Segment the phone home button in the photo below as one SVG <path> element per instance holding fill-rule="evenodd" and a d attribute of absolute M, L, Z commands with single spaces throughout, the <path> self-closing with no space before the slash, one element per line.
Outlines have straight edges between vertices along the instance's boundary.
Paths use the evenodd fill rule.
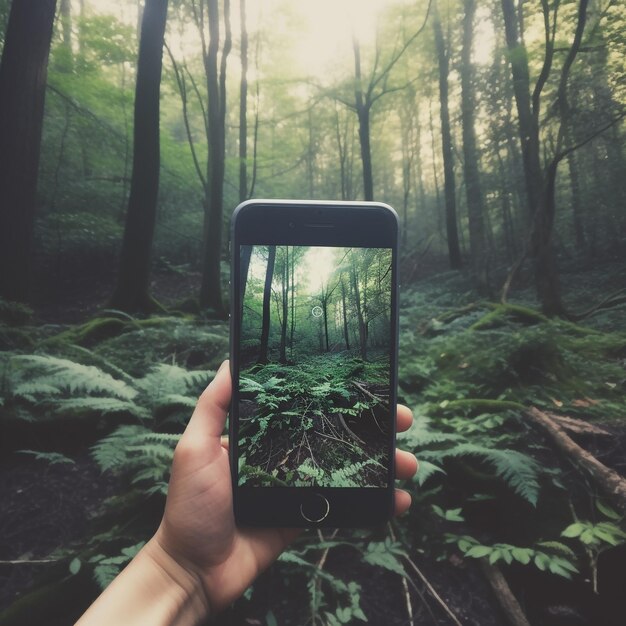
<path fill-rule="evenodd" d="M 307 522 L 318 523 L 322 521 L 327 517 L 330 510 L 330 506 L 328 500 L 322 495 L 317 493 L 315 494 L 311 494 L 305 501 L 300 504 L 300 512 L 302 516 Z"/>

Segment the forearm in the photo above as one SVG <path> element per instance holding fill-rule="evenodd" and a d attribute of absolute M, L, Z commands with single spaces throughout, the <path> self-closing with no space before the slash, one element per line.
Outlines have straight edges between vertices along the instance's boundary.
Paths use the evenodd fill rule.
<path fill-rule="evenodd" d="M 96 600 L 78 622 L 76 626 L 107 626 L 111 624 L 163 626 L 191 626 L 199 623 L 209 615 L 209 607 L 199 580 L 170 557 L 155 541 L 151 540 L 136 556 Z"/>

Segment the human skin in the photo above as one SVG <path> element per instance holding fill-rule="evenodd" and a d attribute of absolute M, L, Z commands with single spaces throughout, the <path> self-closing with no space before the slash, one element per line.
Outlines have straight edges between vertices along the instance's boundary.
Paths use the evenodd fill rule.
<path fill-rule="evenodd" d="M 239 597 L 261 572 L 265 570 L 298 535 L 302 529 L 270 528 L 255 529 L 236 527 L 233 514 L 232 489 L 227 441 L 222 436 L 231 396 L 231 380 L 227 360 L 201 396 L 175 451 L 164 514 L 158 530 L 129 564 L 96 600 L 78 622 L 78 626 L 94 626 L 115 624 L 164 626 L 197 624 L 223 609 Z M 396 449 L 396 478 L 409 479 L 417 470 L 417 461 L 412 454 Z M 400 515 L 410 508 L 410 493 L 396 488 L 395 495 L 395 514 Z M 409 428 L 413 418 L 408 407 L 399 405 L 397 412 L 397 431 L 401 432 Z"/>

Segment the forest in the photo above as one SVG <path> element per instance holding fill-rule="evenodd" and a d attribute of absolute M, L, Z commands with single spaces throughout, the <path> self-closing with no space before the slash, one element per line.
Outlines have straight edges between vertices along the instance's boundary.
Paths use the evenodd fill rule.
<path fill-rule="evenodd" d="M 252 486 L 385 487 L 388 483 L 390 417 L 390 378 L 392 258 L 391 249 L 296 246 L 241 246 L 242 275 L 247 264 L 243 286 L 240 348 L 239 447 L 239 485 Z"/>
<path fill-rule="evenodd" d="M 229 353 L 229 221 L 236 204 L 250 198 L 380 201 L 394 206 L 400 218 L 398 400 L 412 409 L 415 423 L 396 443 L 420 460 L 416 477 L 396 484 L 412 493 L 412 510 L 379 529 L 305 531 L 245 593 L 211 623 L 283 625 L 394 624 L 552 626 L 623 626 L 626 611 L 626 4 L 617 0 L 186 0 L 0 0 L 0 624 L 71 624 L 152 536 L 162 516 L 173 452 L 200 394 Z M 240 406 L 248 464 L 238 477 L 246 484 L 382 484 L 387 458 L 371 444 L 388 426 L 388 259 L 380 249 L 313 249 L 276 245 L 241 250 L 249 259 L 242 311 L 245 385 Z M 292 438 L 278 425 L 297 422 Z"/>

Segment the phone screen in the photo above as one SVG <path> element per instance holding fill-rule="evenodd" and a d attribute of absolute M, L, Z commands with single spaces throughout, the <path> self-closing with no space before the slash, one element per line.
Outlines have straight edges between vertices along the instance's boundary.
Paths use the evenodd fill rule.
<path fill-rule="evenodd" d="M 286 487 L 378 488 L 390 485 L 390 434 L 393 428 L 390 405 L 392 330 L 392 248 L 288 245 L 240 245 L 239 250 L 240 329 L 238 345 L 238 485 L 242 487 Z"/>

